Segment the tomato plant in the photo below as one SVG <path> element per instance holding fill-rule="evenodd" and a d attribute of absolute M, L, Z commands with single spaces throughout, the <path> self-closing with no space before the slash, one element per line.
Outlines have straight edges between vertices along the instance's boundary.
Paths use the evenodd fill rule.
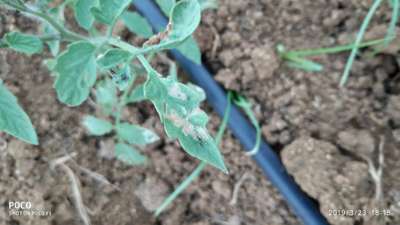
<path fill-rule="evenodd" d="M 115 152 L 116 158 L 131 165 L 144 163 L 147 158 L 136 149 L 158 140 L 158 134 L 148 129 L 128 122 L 122 115 L 123 108 L 144 101 L 150 101 L 156 109 L 168 137 L 178 140 L 185 151 L 190 155 L 227 173 L 222 156 L 214 140 L 207 131 L 208 115 L 198 106 L 205 98 L 205 93 L 201 88 L 189 83 L 182 83 L 177 79 L 176 70 L 172 67 L 170 74 L 163 76 L 152 67 L 149 61 L 153 55 L 167 49 L 176 48 L 193 61 L 199 64 L 201 54 L 192 34 L 200 23 L 202 9 L 213 6 L 211 1 L 184 0 L 179 2 L 171 1 L 164 1 L 160 8 L 169 14 L 169 24 L 162 33 L 154 34 L 146 20 L 137 13 L 129 10 L 130 0 L 113 1 L 109 0 L 66 0 L 58 4 L 50 0 L 38 0 L 32 3 L 21 0 L 0 0 L 0 5 L 12 10 L 17 10 L 41 21 L 41 32 L 37 34 L 27 34 L 16 31 L 8 32 L 0 41 L 0 48 L 8 48 L 20 53 L 29 55 L 42 53 L 47 47 L 53 57 L 45 61 L 54 78 L 54 87 L 59 101 L 71 107 L 78 106 L 85 102 L 93 94 L 96 105 L 101 108 L 102 116 L 86 115 L 81 122 L 92 136 L 115 135 Z M 15 98 L 2 82 L 0 88 L 0 129 L 31 144 L 38 144 L 37 136 L 28 117 L 20 107 Z M 135 46 L 113 35 L 114 25 L 120 21 L 131 31 L 140 37 L 149 39 L 141 46 Z M 66 7 L 72 8 L 77 23 L 85 32 L 76 32 L 69 29 L 64 18 L 64 11 Z M 145 83 L 140 81 L 139 76 L 145 77 Z M 99 27 L 106 27 L 103 32 Z"/>

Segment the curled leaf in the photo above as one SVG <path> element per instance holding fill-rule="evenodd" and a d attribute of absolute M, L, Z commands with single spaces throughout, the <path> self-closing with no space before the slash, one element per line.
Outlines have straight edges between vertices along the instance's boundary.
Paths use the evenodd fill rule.
<path fill-rule="evenodd" d="M 184 0 L 177 3 L 173 8 L 171 12 L 169 23 L 167 27 L 166 31 L 162 32 L 151 38 L 147 41 L 142 52 L 157 51 L 164 49 L 174 48 L 187 39 L 196 29 L 200 23 L 201 17 L 201 9 L 199 4 L 197 0 Z"/>

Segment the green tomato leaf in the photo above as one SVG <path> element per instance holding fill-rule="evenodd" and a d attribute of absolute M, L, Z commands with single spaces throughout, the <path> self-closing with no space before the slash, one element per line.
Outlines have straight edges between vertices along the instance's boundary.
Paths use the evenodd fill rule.
<path fill-rule="evenodd" d="M 198 47 L 196 40 L 192 37 L 194 36 L 190 36 L 190 37 L 176 47 L 176 49 L 189 59 L 198 64 L 201 64 L 201 52 L 199 46 Z"/>
<path fill-rule="evenodd" d="M 132 55 L 128 52 L 120 49 L 110 49 L 103 55 L 98 58 L 97 63 L 101 69 L 109 69 L 114 67 L 118 65 L 119 64 L 125 63 L 130 57 Z"/>
<path fill-rule="evenodd" d="M 177 3 L 172 9 L 168 27 L 167 30 L 158 34 L 154 37 L 150 38 L 148 42 L 146 42 L 144 47 L 142 51 L 144 52 L 159 51 L 159 50 L 173 48 L 183 42 L 195 31 L 197 27 L 200 23 L 201 17 L 201 9 L 199 4 L 197 0 L 184 0 Z M 154 39 L 162 39 L 154 45 L 151 45 Z"/>
<path fill-rule="evenodd" d="M 17 32 L 11 32 L 6 34 L 4 38 L 4 42 L 11 48 L 18 52 L 24 53 L 30 55 L 35 53 L 39 53 L 43 50 L 43 46 L 42 41 L 38 37 L 31 35 L 24 34 Z"/>
<path fill-rule="evenodd" d="M 86 128 L 91 135 L 99 136 L 104 135 L 111 132 L 113 128 L 113 125 L 109 122 L 105 120 L 96 118 L 97 117 L 91 116 L 85 116 L 82 122 L 82 123 Z"/>
<path fill-rule="evenodd" d="M 184 40 L 192 34 L 196 29 L 200 23 L 201 17 L 201 12 L 199 3 L 195 0 L 184 0 L 176 4 L 172 10 L 170 17 L 170 24 L 172 24 L 172 29 L 169 34 L 167 39 L 178 40 Z"/>
<path fill-rule="evenodd" d="M 75 18 L 79 25 L 80 26 L 85 29 L 88 30 L 92 27 L 94 20 L 94 18 L 91 12 L 91 8 L 97 6 L 98 4 L 98 0 L 77 0 L 74 5 L 74 12 Z"/>
<path fill-rule="evenodd" d="M 167 134 L 171 137 L 178 138 L 179 142 L 183 148 L 188 154 L 192 156 L 208 163 L 221 170 L 227 174 L 227 169 L 224 163 L 223 158 L 213 138 L 209 135 L 207 130 L 205 127 L 197 126 L 191 123 L 183 118 L 181 118 L 176 114 L 171 114 L 166 117 L 165 123 L 165 127 Z"/>
<path fill-rule="evenodd" d="M 163 123 L 166 132 L 169 137 L 178 139 L 184 149 L 188 154 L 208 163 L 221 170 L 227 172 L 222 156 L 212 137 L 208 133 L 206 126 L 208 119 L 207 115 L 199 108 L 200 102 L 205 99 L 205 94 L 203 90 L 196 86 L 191 84 L 184 84 L 177 81 L 171 76 L 164 78 L 155 71 L 150 69 L 148 79 L 145 84 L 144 91 L 146 97 L 155 105 Z"/>
<path fill-rule="evenodd" d="M 113 0 L 99 0 L 99 6 L 91 9 L 91 12 L 97 21 L 108 25 L 112 25 L 117 18 L 122 14 L 125 9 L 131 2 L 131 0 L 117 0 L 119 1 Z"/>
<path fill-rule="evenodd" d="M 198 108 L 200 102 L 204 100 L 206 96 L 202 89 L 192 84 L 184 84 L 177 81 L 172 77 L 170 76 L 166 78 L 161 77 L 157 72 L 153 70 L 153 72 L 149 73 L 149 77 L 145 84 L 145 88 L 144 92 L 146 97 L 152 101 L 159 101 L 164 102 L 168 105 L 172 107 L 181 115 L 186 115 L 190 112 Z"/>
<path fill-rule="evenodd" d="M 165 83 L 167 78 L 162 78 L 157 72 L 152 70 L 148 75 L 149 75 L 147 80 L 145 84 L 144 91 L 145 97 L 152 100 L 156 100 L 165 101 L 165 95 L 168 91 L 166 85 L 163 83 Z"/>
<path fill-rule="evenodd" d="M 113 111 L 114 106 L 116 106 L 118 101 L 116 87 L 111 80 L 107 79 L 97 83 L 97 84 L 95 91 L 96 103 L 101 106 L 101 110 L 108 115 L 111 115 Z"/>
<path fill-rule="evenodd" d="M 123 143 L 118 143 L 115 147 L 115 154 L 117 159 L 121 161 L 130 165 L 138 165 L 146 163 L 147 159 L 147 158 L 138 152 L 137 150 L 130 146 Z"/>
<path fill-rule="evenodd" d="M 205 127 L 207 124 L 209 119 L 207 115 L 204 111 L 200 110 L 195 110 L 194 109 L 188 118 L 189 122 L 194 125 L 197 126 Z"/>
<path fill-rule="evenodd" d="M 98 83 L 95 90 L 96 99 L 96 103 L 101 104 L 115 104 L 117 101 L 117 93 L 115 85 L 113 84 L 111 80 L 107 79 Z"/>
<path fill-rule="evenodd" d="M 151 26 L 147 21 L 147 20 L 137 13 L 136 12 L 132 12 L 126 11 L 121 16 L 121 18 L 126 27 L 132 32 L 143 38 L 148 38 L 152 36 L 153 32 Z"/>
<path fill-rule="evenodd" d="M 176 108 L 183 107 L 186 111 L 191 112 L 197 109 L 200 103 L 205 100 L 206 96 L 203 90 L 197 86 L 190 84 L 184 84 L 173 80 L 168 77 L 165 81 L 164 85 L 166 85 L 168 90 L 168 94 L 166 98 L 167 104 Z"/>
<path fill-rule="evenodd" d="M 64 103 L 71 106 L 77 106 L 87 99 L 91 88 L 94 84 L 96 80 L 96 63 L 94 55 L 96 48 L 90 42 L 80 41 L 69 45 L 67 50 L 62 53 L 57 59 L 55 70 L 58 74 L 57 78 L 54 84 L 59 100 Z"/>
<path fill-rule="evenodd" d="M 191 120 L 192 116 L 190 115 L 187 117 L 183 117 L 170 108 L 168 108 L 165 118 L 164 124 L 167 135 L 173 138 L 177 138 L 179 142 L 185 151 L 190 155 L 208 163 L 221 170 L 224 172 L 227 172 L 222 156 L 213 138 L 209 135 L 204 122 L 209 120 L 206 118 L 202 118 L 203 120 L 196 124 Z M 195 111 L 201 111 L 199 108 Z"/>
<path fill-rule="evenodd" d="M 6 88 L 2 81 L 0 81 L 0 130 L 5 132 L 18 138 L 28 143 L 36 145 L 38 144 L 38 139 L 36 133 L 28 116 L 18 104 L 16 97 Z"/>
<path fill-rule="evenodd" d="M 164 14 L 168 16 L 169 14 L 170 16 L 170 13 L 175 4 L 176 4 L 176 0 L 156 0 L 157 3 L 160 8 Z"/>
<path fill-rule="evenodd" d="M 140 146 L 144 146 L 147 144 L 152 143 L 159 140 L 159 137 L 152 131 L 145 128 L 139 126 L 126 123 L 120 123 L 116 128 L 117 133 L 118 137 L 131 144 L 137 145 Z"/>

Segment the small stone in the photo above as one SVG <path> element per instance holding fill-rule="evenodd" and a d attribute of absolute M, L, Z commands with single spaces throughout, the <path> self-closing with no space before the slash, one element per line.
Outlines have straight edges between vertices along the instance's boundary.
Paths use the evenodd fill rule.
<path fill-rule="evenodd" d="M 234 215 L 232 216 L 228 219 L 228 220 L 226 224 L 229 225 L 241 225 L 241 220 L 239 216 L 238 215 Z"/>
<path fill-rule="evenodd" d="M 17 160 L 16 163 L 16 174 L 22 177 L 27 177 L 32 173 L 35 166 L 35 162 L 34 160 L 26 159 L 27 160 L 23 159 L 21 160 Z"/>
<path fill-rule="evenodd" d="M 235 61 L 235 55 L 233 54 L 232 53 L 230 49 L 223 51 L 220 53 L 220 58 L 223 64 L 227 67 L 231 66 Z"/>
<path fill-rule="evenodd" d="M 264 45 L 265 46 L 255 48 L 252 52 L 251 58 L 252 58 L 258 78 L 261 79 L 267 79 L 272 77 L 275 71 L 279 66 L 279 61 L 278 57 L 275 52 L 275 50 L 272 44 L 268 43 Z"/>
<path fill-rule="evenodd" d="M 288 125 L 286 121 L 282 119 L 281 115 L 276 113 L 274 113 L 273 116 L 270 121 L 270 127 L 271 131 L 280 131 L 286 128 Z"/>
<path fill-rule="evenodd" d="M 216 80 L 222 83 L 222 85 L 226 88 L 236 90 L 240 90 L 240 86 L 238 80 L 237 82 L 236 78 L 241 77 L 233 71 L 229 69 L 221 69 L 223 70 L 219 71 L 215 77 Z"/>
<path fill-rule="evenodd" d="M 355 218 L 340 215 L 336 217 L 329 216 L 330 209 L 351 209 L 358 208 L 366 204 L 367 199 L 360 197 L 366 195 L 371 187 L 368 184 L 368 165 L 363 162 L 349 160 L 349 158 L 342 155 L 334 145 L 330 143 L 309 137 L 303 137 L 297 139 L 282 150 L 281 154 L 283 163 L 289 172 L 304 191 L 317 200 L 320 204 L 320 209 L 330 223 L 334 225 L 349 225 L 354 224 Z"/>
<path fill-rule="evenodd" d="M 18 160 L 26 157 L 25 152 L 25 147 L 26 147 L 23 142 L 12 139 L 8 145 L 8 146 L 7 150 L 10 155 L 16 160 Z"/>
<path fill-rule="evenodd" d="M 214 191 L 218 194 L 222 196 L 226 199 L 230 199 L 231 197 L 231 187 L 226 183 L 219 180 L 216 180 L 212 182 L 212 187 Z"/>
<path fill-rule="evenodd" d="M 141 183 L 136 189 L 134 193 L 140 200 L 143 206 L 149 211 L 155 211 L 162 203 L 167 196 L 168 192 L 168 188 L 166 184 L 162 181 L 158 179 L 150 177 L 145 180 L 145 182 Z"/>
<path fill-rule="evenodd" d="M 289 143 L 292 139 L 292 137 L 289 131 L 287 130 L 285 130 L 280 134 L 279 141 L 282 145 L 285 145 Z"/>
<path fill-rule="evenodd" d="M 372 157 L 372 155 L 375 149 L 375 141 L 373 137 L 368 131 L 364 130 L 360 130 L 350 129 L 352 130 L 347 130 L 343 131 L 338 134 L 338 144 L 345 149 L 354 153 L 362 157 Z"/>
<path fill-rule="evenodd" d="M 399 114 L 400 108 L 400 95 L 396 95 L 394 96 L 390 96 L 389 101 L 387 105 L 387 109 L 386 110 L 389 115 L 392 119 L 392 120 L 395 124 L 396 125 L 400 125 L 400 112 Z"/>
<path fill-rule="evenodd" d="M 115 144 L 113 139 L 107 139 L 103 141 L 102 139 L 100 142 L 100 148 L 98 152 L 98 156 L 105 159 L 110 160 L 114 158 L 115 156 L 114 152 Z"/>
<path fill-rule="evenodd" d="M 393 134 L 394 139 L 398 142 L 400 142 L 400 129 L 397 129 L 392 132 Z"/>

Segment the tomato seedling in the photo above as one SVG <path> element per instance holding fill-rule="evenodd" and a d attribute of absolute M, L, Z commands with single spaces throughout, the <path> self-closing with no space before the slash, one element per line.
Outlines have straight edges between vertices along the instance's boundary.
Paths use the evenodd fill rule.
<path fill-rule="evenodd" d="M 82 123 L 92 136 L 115 135 L 115 152 L 116 158 L 131 165 L 142 164 L 147 160 L 136 148 L 142 147 L 159 139 L 158 135 L 149 129 L 130 123 L 123 117 L 122 112 L 127 105 L 145 101 L 151 102 L 156 109 L 168 137 L 178 140 L 185 151 L 190 155 L 227 173 L 222 156 L 214 140 L 207 131 L 208 115 L 198 106 L 205 98 L 204 90 L 194 85 L 179 82 L 175 74 L 163 76 L 154 69 L 146 57 L 171 48 L 176 48 L 193 61 L 199 64 L 201 54 L 192 34 L 200 23 L 202 9 L 213 6 L 212 1 L 185 0 L 177 2 L 173 1 L 165 1 L 160 7 L 169 14 L 169 24 L 162 33 L 155 34 L 145 19 L 137 13 L 128 10 L 131 0 L 116 1 L 110 0 L 66 0 L 59 4 L 50 0 L 38 0 L 33 3 L 20 0 L 0 0 L 0 5 L 9 9 L 18 11 L 41 22 L 41 32 L 37 34 L 25 34 L 18 31 L 9 32 L 0 40 L 0 47 L 29 55 L 42 53 L 47 46 L 53 57 L 45 61 L 55 79 L 54 86 L 59 101 L 71 107 L 81 105 L 93 94 L 96 105 L 102 110 L 102 116 L 86 115 Z M 25 141 L 34 144 L 38 143 L 36 134 L 28 117 L 18 105 L 15 97 L 6 88 L 1 82 L 0 87 L 0 129 Z M 114 26 L 120 21 L 131 31 L 141 37 L 150 39 L 142 46 L 135 46 L 113 35 Z M 72 9 L 77 23 L 85 32 L 75 32 L 69 29 L 64 18 L 64 11 L 67 6 Z M 145 82 L 140 82 L 138 76 L 145 76 Z M 105 27 L 104 32 L 98 27 Z"/>

